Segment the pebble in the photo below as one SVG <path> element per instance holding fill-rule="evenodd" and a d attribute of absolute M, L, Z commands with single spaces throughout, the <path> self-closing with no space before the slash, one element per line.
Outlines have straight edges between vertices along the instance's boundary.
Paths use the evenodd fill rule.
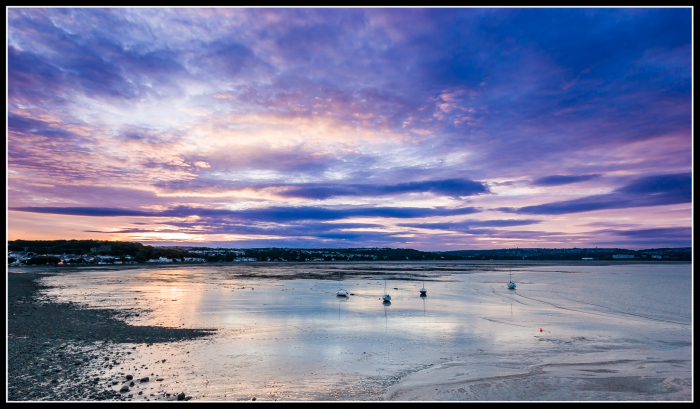
<path fill-rule="evenodd" d="M 185 393 L 181 393 L 177 395 L 177 400 L 180 401 L 180 400 L 184 400 L 186 396 Z"/>
<path fill-rule="evenodd" d="M 126 379 L 129 380 L 133 379 L 133 375 L 129 375 L 131 374 L 127 375 L 126 374 Z"/>
<path fill-rule="evenodd" d="M 144 377 L 140 379 L 140 382 L 147 382 L 149 381 L 149 377 Z"/>
<path fill-rule="evenodd" d="M 120 392 L 127 392 L 129 391 L 129 387 L 126 385 L 125 385 L 121 387 Z"/>

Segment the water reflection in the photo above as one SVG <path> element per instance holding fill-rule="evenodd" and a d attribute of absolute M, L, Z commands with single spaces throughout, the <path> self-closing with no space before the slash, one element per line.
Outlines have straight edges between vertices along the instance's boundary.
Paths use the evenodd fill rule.
<path fill-rule="evenodd" d="M 673 274 L 661 270 L 662 281 L 631 293 L 627 281 L 611 282 L 619 275 L 605 275 L 599 266 L 596 274 L 569 274 L 564 266 L 546 271 L 519 271 L 519 292 L 502 291 L 502 273 L 486 270 L 464 274 L 464 267 L 420 264 L 398 266 L 391 280 L 403 280 L 396 288 L 409 288 L 406 296 L 396 293 L 393 302 L 376 303 L 386 286 L 384 275 L 376 275 L 376 265 L 368 266 L 366 274 L 359 263 L 343 273 L 344 288 L 353 288 L 352 297 L 332 296 L 339 290 L 338 275 L 328 273 L 328 279 L 278 278 L 283 276 L 296 277 L 300 271 L 290 266 L 208 268 L 198 267 L 101 272 L 93 271 L 46 278 L 47 284 L 62 286 L 48 291 L 55 296 L 91 307 L 141 311 L 141 315 L 127 318 L 132 324 L 221 329 L 217 334 L 206 340 L 132 350 L 134 359 L 149 363 L 149 372 L 169 375 L 171 384 L 178 383 L 197 399 L 220 400 L 248 399 L 263 390 L 270 396 L 292 399 L 335 399 L 342 394 L 353 399 L 378 399 L 381 383 L 405 371 L 440 362 L 443 357 L 463 357 L 466 351 L 481 350 L 498 362 L 517 343 L 520 357 L 536 354 L 556 356 L 576 338 L 595 339 L 600 350 L 618 348 L 609 343 L 615 338 L 652 339 L 660 334 L 666 337 L 683 336 L 684 327 L 661 331 L 670 320 L 690 322 L 690 298 L 685 295 L 691 269 L 676 275 L 684 277 L 675 287 L 668 283 Z M 423 275 L 431 278 L 431 317 L 427 316 L 427 295 L 414 296 Z M 642 311 L 636 298 L 645 291 L 652 297 L 665 298 L 667 303 L 645 303 Z M 535 337 L 536 330 L 545 325 L 552 330 L 545 342 Z M 658 288 L 670 288 L 680 296 L 663 297 Z M 388 338 L 388 313 L 391 305 L 393 331 Z M 654 318 L 655 332 L 650 333 L 647 317 Z M 513 303 L 519 310 L 519 320 L 513 321 Z M 385 333 L 380 333 L 382 311 L 385 319 Z M 603 281 L 609 291 L 597 291 Z M 640 282 L 655 282 L 638 275 Z M 622 313 L 633 307 L 635 315 Z M 341 270 L 350 266 L 328 265 Z M 154 363 L 167 358 L 166 364 Z"/>

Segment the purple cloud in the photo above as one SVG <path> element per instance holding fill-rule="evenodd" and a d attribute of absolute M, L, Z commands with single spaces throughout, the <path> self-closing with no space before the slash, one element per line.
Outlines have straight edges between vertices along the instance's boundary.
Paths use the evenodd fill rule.
<path fill-rule="evenodd" d="M 333 186 L 315 185 L 294 187 L 281 193 L 282 196 L 318 199 L 326 199 L 341 196 L 380 196 L 409 193 L 419 193 L 428 192 L 437 195 L 456 197 L 471 196 L 490 193 L 489 188 L 482 183 L 464 179 L 447 179 L 443 180 L 426 181 L 402 183 L 394 185 L 380 185 L 360 184 L 338 185 Z"/>
<path fill-rule="evenodd" d="M 224 217 L 232 220 L 283 222 L 303 220 L 335 220 L 353 217 L 370 217 L 409 218 L 471 214 L 479 212 L 479 208 L 467 207 L 451 209 L 443 208 L 361 207 L 337 208 L 331 208 L 303 206 L 297 207 L 271 207 L 255 209 L 239 210 L 195 208 L 187 206 L 179 206 L 163 211 L 142 211 L 112 208 L 60 207 L 11 207 L 7 210 L 24 212 L 109 217 L 122 216 L 179 217 L 199 216 L 204 217 Z"/>
<path fill-rule="evenodd" d="M 489 220 L 485 221 L 471 220 L 467 220 L 459 222 L 433 223 L 404 223 L 398 224 L 400 226 L 431 229 L 451 230 L 458 231 L 468 231 L 473 232 L 473 229 L 480 229 L 488 227 L 507 227 L 527 225 L 536 224 L 541 222 L 541 220 L 519 220 L 510 219 L 506 220 Z"/>
<path fill-rule="evenodd" d="M 555 186 L 576 183 L 590 180 L 601 176 L 598 174 L 588 174 L 586 175 L 554 175 L 541 178 L 534 180 L 532 184 L 539 186 Z"/>
<path fill-rule="evenodd" d="M 628 229 L 630 230 L 610 229 L 599 230 L 590 233 L 591 237 L 595 237 L 596 244 L 602 246 L 626 246 L 636 248 L 686 247 L 692 246 L 692 227 L 669 227 L 664 228 Z"/>
<path fill-rule="evenodd" d="M 691 189 L 692 177 L 690 173 L 682 173 L 684 174 L 658 175 L 641 178 L 608 194 L 590 196 L 572 200 L 518 208 L 500 208 L 501 211 L 520 214 L 544 214 L 553 215 L 574 213 L 608 209 L 618 209 L 688 203 L 692 201 Z"/>
<path fill-rule="evenodd" d="M 566 233 L 581 221 L 566 215 L 596 210 L 650 207 L 692 202 L 692 8 L 546 9 L 419 9 L 272 9 L 8 8 L 8 138 L 7 142 L 9 234 L 45 235 L 39 213 L 93 217 L 84 230 L 104 231 L 118 229 L 126 240 L 140 231 L 113 227 L 115 217 L 152 218 L 149 226 L 200 235 L 247 231 L 251 236 L 282 235 L 288 243 L 340 243 L 425 246 L 495 246 L 506 241 L 469 240 L 474 236 L 548 243 L 575 243 L 614 240 L 636 243 L 642 238 L 606 232 Z M 538 224 L 537 220 L 486 220 L 451 223 L 416 221 L 412 218 L 465 215 L 493 210 L 529 215 L 558 215 L 558 223 L 541 223 L 543 232 L 508 231 L 508 227 Z M 401 218 L 401 227 L 434 229 L 427 233 L 359 232 L 321 222 L 356 217 Z M 582 181 L 610 193 L 557 202 L 549 194 L 574 191 Z M 647 228 L 690 225 L 687 206 L 666 214 L 664 222 Z M 172 220 L 199 215 L 198 224 Z M 659 235 L 659 239 L 682 242 L 684 238 Z M 531 185 L 557 189 L 519 189 Z M 389 220 L 375 224 L 396 228 Z M 233 211 L 228 206 L 256 208 Z"/>

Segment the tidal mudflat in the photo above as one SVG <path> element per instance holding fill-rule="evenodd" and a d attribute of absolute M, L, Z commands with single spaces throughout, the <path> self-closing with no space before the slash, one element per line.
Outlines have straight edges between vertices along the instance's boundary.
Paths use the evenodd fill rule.
<path fill-rule="evenodd" d="M 65 332 L 36 353 L 31 370 L 9 372 L 10 400 L 97 400 L 101 399 L 222 401 L 229 400 L 425 400 L 530 401 L 547 400 L 688 401 L 692 399 L 692 289 L 691 264 L 466 262 L 378 263 L 262 263 L 61 270 L 38 280 L 43 286 L 35 298 L 13 306 L 15 314 L 33 306 L 70 305 L 72 309 L 111 315 L 91 315 L 91 326 L 112 320 L 107 328 L 86 330 L 79 336 Z M 60 359 L 74 352 L 82 357 L 69 376 L 54 371 Z M 88 380 L 95 388 L 72 394 L 71 385 Z M 13 316 L 8 316 L 8 344 L 21 342 L 12 335 Z M 393 299 L 389 305 L 381 301 L 385 287 Z M 345 298 L 334 295 L 341 287 L 352 294 Z M 517 289 L 506 288 L 510 271 Z M 428 289 L 426 298 L 418 295 L 422 286 Z M 117 331 L 120 324 L 134 332 Z"/>

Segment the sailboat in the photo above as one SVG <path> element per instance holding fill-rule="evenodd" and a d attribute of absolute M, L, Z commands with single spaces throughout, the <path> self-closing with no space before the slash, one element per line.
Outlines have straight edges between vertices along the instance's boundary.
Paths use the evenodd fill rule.
<path fill-rule="evenodd" d="M 386 302 L 390 302 L 391 298 L 391 296 L 387 293 L 386 284 L 386 278 L 385 281 L 385 292 L 384 290 L 383 300 Z"/>
<path fill-rule="evenodd" d="M 510 280 L 508 284 L 507 285 L 509 289 L 515 289 L 516 287 L 515 283 L 512 282 L 512 271 L 510 271 Z"/>
<path fill-rule="evenodd" d="M 336 294 L 338 296 L 342 297 L 346 297 L 349 295 L 348 291 L 345 290 L 341 288 Z M 340 272 L 339 274 L 339 286 L 340 284 Z"/>
<path fill-rule="evenodd" d="M 426 295 L 427 291 L 425 287 L 424 288 L 424 283 L 423 281 L 423 286 L 420 290 L 420 294 L 422 295 Z"/>

